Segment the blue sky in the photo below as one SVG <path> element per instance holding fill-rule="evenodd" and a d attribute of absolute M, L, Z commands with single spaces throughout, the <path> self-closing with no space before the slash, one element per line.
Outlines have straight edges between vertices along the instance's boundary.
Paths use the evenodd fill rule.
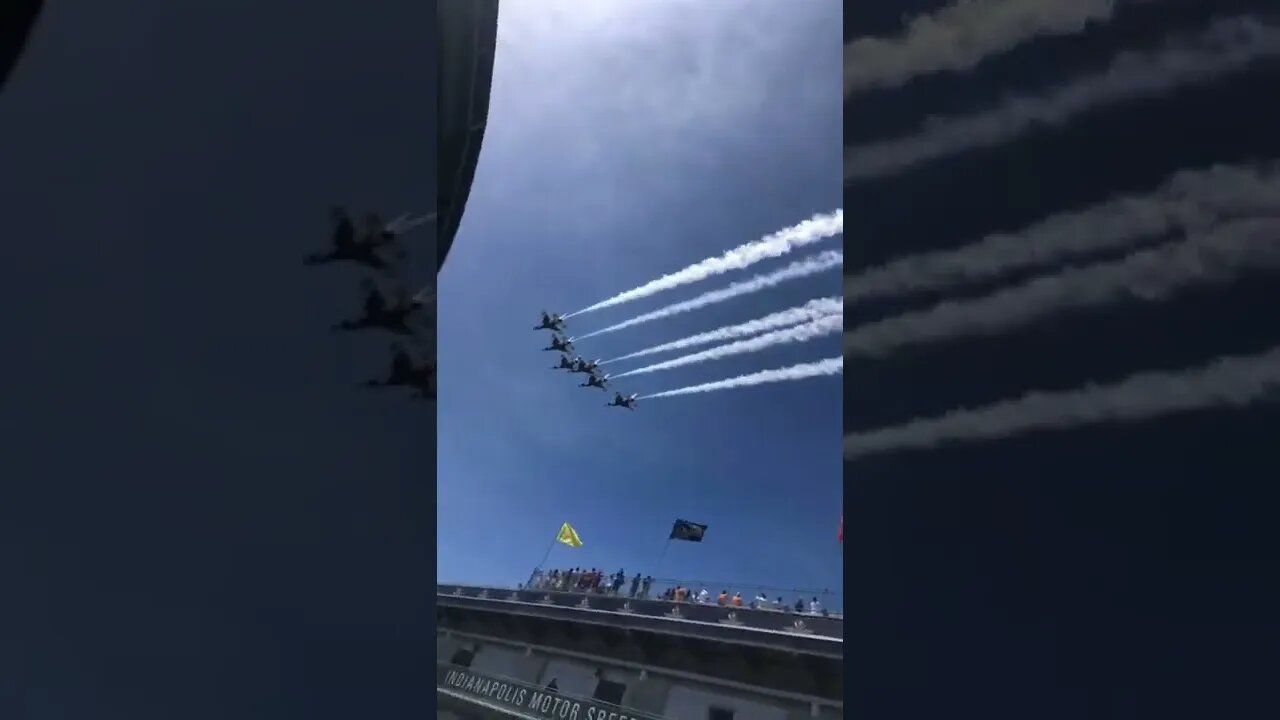
<path fill-rule="evenodd" d="M 704 544 L 673 544 L 659 575 L 795 587 L 841 587 L 841 549 L 835 538 L 842 500 L 840 378 L 826 378 L 643 402 L 635 413 L 602 407 L 612 395 L 575 386 L 580 380 L 552 370 L 547 331 L 533 332 L 540 309 L 569 312 L 840 205 L 840 3 L 710 2 L 582 3 L 558 1 L 503 3 L 488 128 L 465 218 L 439 282 L 438 578 L 446 580 L 511 584 L 526 579 L 561 522 L 570 521 L 584 538 L 583 549 L 555 548 L 548 564 L 653 573 L 672 521 L 680 517 L 710 525 Z M 581 342 L 585 356 L 607 358 L 841 292 L 837 271 L 776 289 Z M 841 354 L 838 337 L 617 381 L 625 392 L 653 392 Z M 802 253 L 571 320 L 570 331 L 581 334 L 800 258 Z M 838 250 L 840 236 L 816 247 Z"/>

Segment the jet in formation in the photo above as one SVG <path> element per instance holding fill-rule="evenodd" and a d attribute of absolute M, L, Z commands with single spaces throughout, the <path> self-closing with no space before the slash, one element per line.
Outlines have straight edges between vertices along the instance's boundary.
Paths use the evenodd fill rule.
<path fill-rule="evenodd" d="M 321 265 L 338 262 L 352 264 L 386 275 L 392 289 L 384 291 L 370 274 L 359 284 L 365 295 L 360 316 L 344 320 L 330 327 L 333 332 L 383 331 L 408 339 L 423 360 L 419 362 L 399 343 L 392 346 L 391 365 L 385 376 L 364 381 L 362 387 L 401 387 L 413 390 L 416 397 L 433 400 L 436 396 L 436 369 L 432 360 L 435 354 L 424 349 L 431 338 L 420 333 L 429 329 L 435 314 L 427 306 L 434 303 L 434 284 L 411 297 L 404 283 L 409 279 L 401 272 L 407 265 L 408 252 L 400 241 L 403 235 L 414 227 L 429 222 L 432 216 L 413 218 L 406 214 L 388 223 L 376 213 L 366 213 L 359 228 L 344 208 L 336 207 L 331 210 L 332 230 L 330 252 L 308 255 L 304 260 L 305 265 Z"/>
<path fill-rule="evenodd" d="M 562 338 L 559 334 L 553 334 L 552 340 L 550 346 L 542 349 L 545 351 L 558 351 L 564 353 L 571 353 L 573 349 L 571 339 Z"/>
<path fill-rule="evenodd" d="M 363 231 L 358 233 L 352 220 L 343 208 L 334 208 L 331 213 L 334 226 L 331 238 L 332 249 L 327 252 L 309 254 L 303 261 L 305 265 L 320 265 L 338 262 L 351 262 L 377 271 L 386 275 L 392 274 L 396 265 L 406 260 L 404 250 L 393 247 L 398 236 L 395 230 L 383 222 L 379 216 L 371 213 L 366 218 Z M 382 253 L 386 248 L 392 257 L 390 262 Z"/>
<path fill-rule="evenodd" d="M 379 329 L 403 336 L 413 335 L 415 331 L 410 322 L 423 305 L 422 300 L 409 297 L 408 293 L 402 290 L 397 292 L 394 304 L 389 304 L 387 298 L 372 281 L 367 280 L 362 283 L 362 287 L 366 292 L 362 316 L 342 321 L 331 328 L 335 332 L 347 332 L 371 329 Z"/>
<path fill-rule="evenodd" d="M 541 312 L 541 323 L 533 328 L 536 330 L 548 329 L 558 333 L 565 331 L 565 326 L 564 319 L 559 315 L 555 313 L 548 314 L 545 310 Z"/>
<path fill-rule="evenodd" d="M 603 391 L 608 391 L 609 374 L 598 371 L 602 360 L 589 361 L 580 356 L 570 355 L 573 351 L 572 337 L 566 338 L 561 334 L 564 330 L 564 318 L 558 314 L 542 311 L 540 324 L 535 326 L 535 330 L 548 329 L 553 331 L 551 344 L 542 351 L 556 351 L 563 353 L 556 364 L 550 367 L 554 370 L 565 370 L 571 373 L 584 373 L 588 376 L 585 382 L 579 384 L 579 387 L 597 388 Z M 614 400 L 605 406 L 622 407 L 634 410 L 638 394 L 625 396 L 616 392 Z"/>
<path fill-rule="evenodd" d="M 633 394 L 629 396 L 625 397 L 620 393 L 615 393 L 615 397 L 613 401 L 605 406 L 608 407 L 622 407 L 633 410 L 635 409 L 636 401 L 639 394 Z"/>
<path fill-rule="evenodd" d="M 594 387 L 603 390 L 607 390 L 606 385 L 609 375 L 598 375 L 593 372 L 588 377 L 587 382 L 579 384 L 579 387 Z"/>
<path fill-rule="evenodd" d="M 415 396 L 424 399 L 435 399 L 436 395 L 435 383 L 436 379 L 436 369 L 433 363 L 426 361 L 417 364 L 411 355 L 399 344 L 391 345 L 392 359 L 390 370 L 384 378 L 369 379 L 363 385 L 370 388 L 391 387 L 403 387 L 415 390 Z"/>

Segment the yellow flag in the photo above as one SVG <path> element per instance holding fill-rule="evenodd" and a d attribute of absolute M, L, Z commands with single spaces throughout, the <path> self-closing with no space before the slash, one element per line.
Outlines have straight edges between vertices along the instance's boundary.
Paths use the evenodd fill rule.
<path fill-rule="evenodd" d="M 574 548 L 580 548 L 583 544 L 577 532 L 569 523 L 565 522 L 560 529 L 555 540 Z"/>

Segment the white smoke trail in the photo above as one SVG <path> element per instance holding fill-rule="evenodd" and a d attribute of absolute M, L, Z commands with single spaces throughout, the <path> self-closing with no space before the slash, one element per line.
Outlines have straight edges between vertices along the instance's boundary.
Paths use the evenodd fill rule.
<path fill-rule="evenodd" d="M 1091 265 L 1046 276 L 977 299 L 944 301 L 927 310 L 906 313 L 858 327 L 844 335 L 845 354 L 880 356 L 904 346 L 980 334 L 992 334 L 1023 325 L 1056 311 L 1101 306 L 1131 296 L 1148 301 L 1157 301 L 1190 285 L 1229 281 L 1245 271 L 1280 268 L 1280 219 L 1250 219 L 1227 222 L 1215 229 L 1193 235 L 1186 240 L 1136 252 L 1120 260 Z"/>
<path fill-rule="evenodd" d="M 778 257 L 843 232 L 843 210 L 838 209 L 828 214 L 818 214 L 793 226 L 773 233 L 753 242 L 736 247 L 717 257 L 710 258 L 570 314 L 566 318 L 628 302 L 734 270 L 740 270 L 767 259 Z"/>
<path fill-rule="evenodd" d="M 601 361 L 601 365 L 653 354 L 699 346 L 713 342 L 721 342 L 807 322 L 827 315 L 842 313 L 843 302 L 841 297 L 829 297 L 811 300 L 805 305 L 781 311 L 750 321 L 705 332 L 607 360 Z"/>
<path fill-rule="evenodd" d="M 751 338 L 714 347 L 707 350 L 679 357 L 612 376 L 618 378 L 675 368 L 741 354 L 756 352 L 773 346 L 803 342 L 840 332 L 843 328 L 843 314 L 824 316 L 804 324 L 767 333 Z"/>
<path fill-rule="evenodd" d="M 414 218 L 407 213 L 401 215 L 385 225 L 385 229 L 394 234 L 398 235 L 403 234 L 416 227 L 432 220 L 436 217 L 437 213 L 432 213 Z"/>
<path fill-rule="evenodd" d="M 1156 95 L 1179 86 L 1208 81 L 1242 70 L 1259 58 L 1280 54 L 1280 30 L 1250 17 L 1238 17 L 1216 21 L 1203 34 L 1189 42 L 1182 38 L 1169 41 L 1164 49 L 1153 54 L 1130 52 L 1119 54 L 1105 72 L 1073 81 L 1043 97 L 1013 97 L 994 109 L 972 116 L 931 118 L 921 133 L 906 138 L 845 148 L 845 181 L 880 177 L 901 171 L 911 166 L 975 148 L 1000 145 L 1040 123 L 1059 125 L 1081 113 L 1101 105 Z"/>
<path fill-rule="evenodd" d="M 877 87 L 898 87 L 919 76 L 946 71 L 967 71 L 978 65 L 984 58 L 1003 53 L 1041 36 L 1067 35 L 1082 32 L 1089 21 L 1107 21 L 1114 12 L 1114 0 L 962 0 L 935 13 L 912 18 L 902 36 L 891 38 L 862 37 L 844 46 L 845 94 Z"/>
<path fill-rule="evenodd" d="M 686 312 L 740 296 L 757 292 L 792 280 L 806 277 L 844 265 L 842 251 L 825 251 L 819 254 L 802 259 L 771 273 L 755 276 L 749 280 L 736 282 L 724 288 L 708 292 L 686 301 L 676 303 L 593 332 L 578 336 L 579 340 L 619 330 L 639 324 Z"/>
<path fill-rule="evenodd" d="M 1216 166 L 1203 170 L 1181 171 L 1168 178 L 1156 191 L 1146 196 L 1118 198 L 1083 210 L 1056 215 L 1016 233 L 990 235 L 976 243 L 957 249 L 909 256 L 846 278 L 844 284 L 844 300 L 848 302 L 869 298 L 901 295 L 917 291 L 946 289 L 963 283 L 989 280 L 1011 272 L 1055 263 L 1073 256 L 1126 247 L 1148 237 L 1158 237 L 1176 229 L 1193 231 L 1211 226 L 1227 218 L 1280 213 L 1280 165 L 1271 161 L 1258 166 Z"/>
<path fill-rule="evenodd" d="M 641 396 L 637 399 L 651 399 L 709 392 L 727 389 L 826 376 L 841 375 L 843 368 L 843 357 L 837 357 L 809 363 L 803 363 L 784 368 L 761 371 L 750 374 L 713 382 Z"/>
<path fill-rule="evenodd" d="M 874 453 L 908 449 L 928 449 L 950 441 L 996 440 L 1038 430 L 1064 429 L 1105 422 L 1140 421 L 1169 414 L 1218 407 L 1241 407 L 1272 398 L 1280 387 L 1280 346 L 1256 355 L 1222 357 L 1203 367 L 1174 372 L 1154 371 L 1139 373 L 1112 385 L 1100 386 L 1091 384 L 1079 389 L 1061 392 L 1034 391 L 1018 398 L 974 409 L 956 409 L 936 418 L 919 418 L 903 425 L 847 434 L 842 442 L 846 461 Z"/>

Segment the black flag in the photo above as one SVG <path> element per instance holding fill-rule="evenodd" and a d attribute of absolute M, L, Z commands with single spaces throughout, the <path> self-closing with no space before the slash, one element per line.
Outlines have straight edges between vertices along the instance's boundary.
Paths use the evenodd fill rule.
<path fill-rule="evenodd" d="M 670 534 L 669 539 L 690 541 L 693 542 L 701 542 L 706 531 L 707 525 L 677 519 L 674 524 Z"/>

